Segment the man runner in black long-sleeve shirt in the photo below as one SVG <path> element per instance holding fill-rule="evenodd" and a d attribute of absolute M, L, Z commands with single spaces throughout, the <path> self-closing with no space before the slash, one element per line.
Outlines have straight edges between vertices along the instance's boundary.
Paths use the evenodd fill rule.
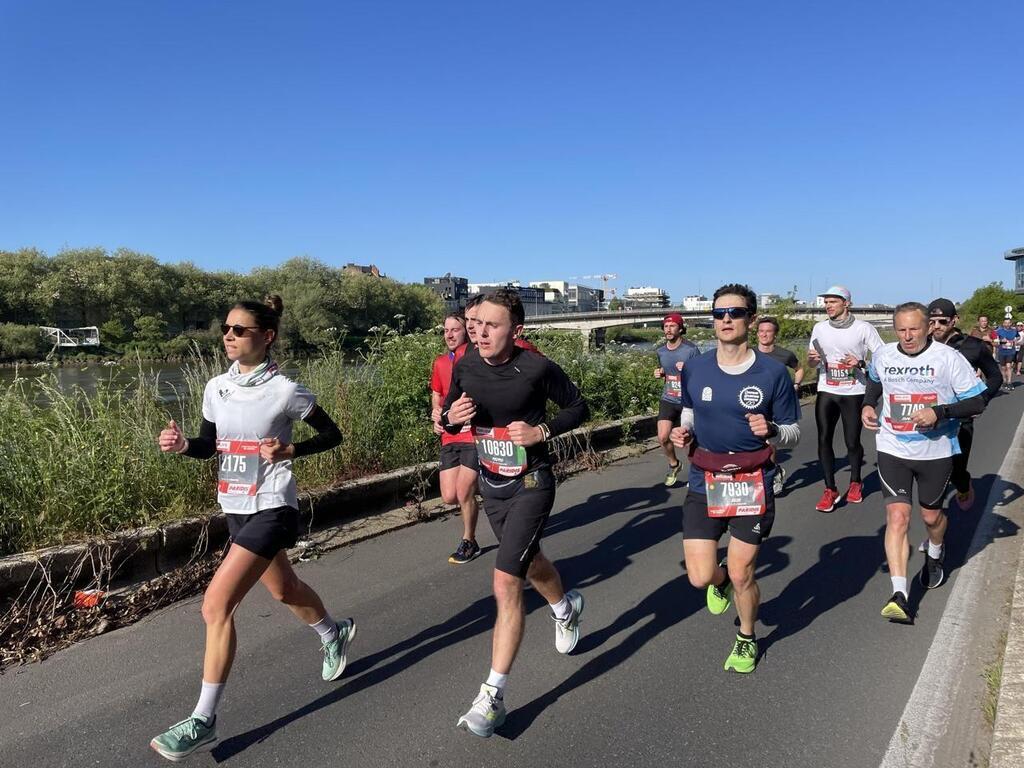
<path fill-rule="evenodd" d="M 954 304 L 949 299 L 939 298 L 928 305 L 930 335 L 934 340 L 958 350 L 975 370 L 980 370 L 986 386 L 983 396 L 986 403 L 997 394 L 1002 383 L 1002 374 L 990 351 L 981 339 L 965 335 L 956 325 L 958 318 Z M 956 490 L 957 504 L 962 511 L 968 511 L 974 503 L 974 493 L 969 472 L 967 467 L 973 442 L 974 430 L 974 418 L 961 419 L 958 437 L 961 453 L 954 456 L 951 480 Z"/>
<path fill-rule="evenodd" d="M 458 432 L 465 423 L 471 423 L 480 464 L 480 490 L 488 519 L 499 542 L 493 584 L 498 611 L 493 640 L 491 671 L 469 711 L 458 720 L 459 727 L 486 738 L 506 719 L 503 692 L 524 632 L 524 577 L 549 602 L 555 622 L 556 648 L 563 655 L 572 651 L 578 640 L 583 598 L 575 589 L 565 593 L 559 573 L 540 550 L 540 537 L 555 500 L 555 482 L 546 440 L 579 426 L 588 416 L 587 406 L 579 391 L 558 365 L 543 356 L 514 346 L 524 324 L 524 310 L 517 294 L 508 290 L 489 294 L 477 310 L 477 350 L 469 350 L 454 366 L 451 387 L 442 406 L 441 424 L 450 432 Z M 547 400 L 555 402 L 561 410 L 545 424 Z"/>

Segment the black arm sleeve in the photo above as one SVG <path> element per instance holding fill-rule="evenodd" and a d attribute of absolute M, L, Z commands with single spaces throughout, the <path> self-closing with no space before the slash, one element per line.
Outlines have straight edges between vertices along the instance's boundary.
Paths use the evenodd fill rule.
<path fill-rule="evenodd" d="M 463 391 L 457 371 L 453 369 L 453 373 L 450 388 L 441 407 L 441 416 L 440 423 L 447 433 L 452 434 L 459 434 L 464 425 L 452 425 L 448 419 L 448 412 L 452 406 L 462 395 Z"/>
<path fill-rule="evenodd" d="M 979 415 L 984 411 L 986 404 L 985 392 L 972 397 L 953 403 L 939 406 L 935 409 L 936 413 L 939 418 L 966 418 Z"/>
<path fill-rule="evenodd" d="M 978 366 L 981 371 L 985 381 L 986 386 L 986 390 L 983 394 L 986 403 L 990 400 L 998 393 L 1003 381 L 1001 372 L 998 365 L 993 357 L 989 354 L 982 354 L 978 356 Z"/>
<path fill-rule="evenodd" d="M 548 364 L 545 379 L 547 390 L 547 397 L 561 408 L 548 424 L 552 436 L 562 434 L 582 425 L 589 416 L 589 409 L 579 389 L 555 362 L 548 360 Z"/>
<path fill-rule="evenodd" d="M 215 455 L 216 451 L 216 443 L 217 433 L 215 423 L 204 418 L 201 425 L 199 436 L 188 438 L 188 446 L 183 455 L 198 459 L 208 459 Z"/>
<path fill-rule="evenodd" d="M 318 404 L 304 421 L 316 430 L 317 434 L 306 440 L 293 444 L 294 452 L 294 458 L 315 454 L 329 450 L 339 445 L 342 441 L 342 435 L 337 425 L 332 419 Z"/>
<path fill-rule="evenodd" d="M 882 395 L 883 389 L 881 382 L 875 381 L 871 376 L 867 376 L 866 388 L 863 405 L 867 406 L 876 407 L 879 399 Z"/>

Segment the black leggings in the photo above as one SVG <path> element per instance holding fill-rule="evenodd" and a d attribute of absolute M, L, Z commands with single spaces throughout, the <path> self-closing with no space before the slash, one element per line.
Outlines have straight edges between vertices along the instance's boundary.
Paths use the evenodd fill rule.
<path fill-rule="evenodd" d="M 841 418 L 851 473 L 851 482 L 861 482 L 861 471 L 863 460 L 863 449 L 861 443 L 861 411 L 864 401 L 864 395 L 836 395 L 826 392 L 819 392 L 816 399 L 815 416 L 818 434 L 818 452 L 826 487 L 838 491 L 835 479 L 833 441 L 837 424 Z"/>
<path fill-rule="evenodd" d="M 966 493 L 970 490 L 971 476 L 967 468 L 973 442 L 974 426 L 973 420 L 966 420 L 961 422 L 958 437 L 961 453 L 953 456 L 953 467 L 951 479 L 958 493 Z"/>

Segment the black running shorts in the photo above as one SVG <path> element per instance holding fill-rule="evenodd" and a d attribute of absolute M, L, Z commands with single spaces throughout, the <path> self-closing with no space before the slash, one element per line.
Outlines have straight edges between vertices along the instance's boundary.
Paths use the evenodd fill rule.
<path fill-rule="evenodd" d="M 920 506 L 930 509 L 941 509 L 953 466 L 953 457 L 923 460 L 911 460 L 878 451 L 877 463 L 884 501 L 912 504 L 913 496 L 913 485 L 916 480 Z"/>
<path fill-rule="evenodd" d="M 457 467 L 463 466 L 475 472 L 479 470 L 478 456 L 475 443 L 450 443 L 441 446 L 439 470 L 443 471 Z"/>
<path fill-rule="evenodd" d="M 295 546 L 298 536 L 299 512 L 295 509 L 287 506 L 283 506 L 247 514 L 226 513 L 230 541 L 259 556 L 269 560 L 273 559 L 278 552 Z"/>
<path fill-rule="evenodd" d="M 733 538 L 758 547 L 769 535 L 774 522 L 775 506 L 774 497 L 770 490 L 771 480 L 766 478 L 766 513 L 761 516 L 740 516 L 729 518 L 709 518 L 707 512 L 707 495 L 688 490 L 683 505 L 683 539 L 698 539 L 718 541 L 727 530 Z"/>
<path fill-rule="evenodd" d="M 673 426 L 680 426 L 680 420 L 683 406 L 679 403 L 675 403 L 661 399 L 659 403 L 658 421 L 669 421 L 673 422 Z"/>
<path fill-rule="evenodd" d="M 550 468 L 542 468 L 510 481 L 489 479 L 484 476 L 480 477 L 479 488 L 484 501 L 484 511 L 499 543 L 495 566 L 498 570 L 524 579 L 531 562 L 539 550 L 541 536 L 554 502 L 556 481 Z"/>

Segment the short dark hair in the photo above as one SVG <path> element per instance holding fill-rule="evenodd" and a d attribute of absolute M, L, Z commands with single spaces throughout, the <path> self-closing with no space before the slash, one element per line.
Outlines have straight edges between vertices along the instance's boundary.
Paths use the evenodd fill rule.
<path fill-rule="evenodd" d="M 780 329 L 780 326 L 776 318 L 767 316 L 759 319 L 757 323 L 758 328 L 762 324 L 768 323 L 772 325 L 776 333 L 778 333 Z"/>
<path fill-rule="evenodd" d="M 482 303 L 486 299 L 486 295 L 482 293 L 477 293 L 468 299 L 464 310 L 468 310 L 477 306 Z"/>
<path fill-rule="evenodd" d="M 928 320 L 928 309 L 923 303 L 915 301 L 909 301 L 897 305 L 893 313 L 893 318 L 900 313 L 914 311 L 920 312 L 926 321 Z"/>
<path fill-rule="evenodd" d="M 724 295 L 736 295 L 742 297 L 745 301 L 748 312 L 752 315 L 756 314 L 757 306 L 757 302 L 756 295 L 750 287 L 746 285 L 733 283 L 724 285 L 717 289 L 714 294 L 712 304 L 713 308 L 719 298 Z"/>
<path fill-rule="evenodd" d="M 517 291 L 502 288 L 487 294 L 482 300 L 483 301 L 505 307 L 509 312 L 512 320 L 513 326 L 525 324 L 525 311 L 521 300 Z"/>

